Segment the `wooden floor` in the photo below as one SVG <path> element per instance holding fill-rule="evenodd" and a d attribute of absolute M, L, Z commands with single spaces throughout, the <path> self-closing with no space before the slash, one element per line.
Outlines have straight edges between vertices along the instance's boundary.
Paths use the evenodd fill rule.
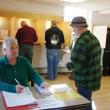
<path fill-rule="evenodd" d="M 102 77 L 101 85 L 101 89 L 98 91 L 93 93 L 93 110 L 110 110 L 110 76 L 108 77 Z M 46 80 L 49 84 L 53 84 L 66 83 L 72 88 L 73 88 L 74 91 L 76 91 L 76 86 L 75 88 L 74 80 L 70 80 L 68 79 L 68 75 L 66 74 L 59 74 L 58 78 L 52 81 L 48 80 Z"/>

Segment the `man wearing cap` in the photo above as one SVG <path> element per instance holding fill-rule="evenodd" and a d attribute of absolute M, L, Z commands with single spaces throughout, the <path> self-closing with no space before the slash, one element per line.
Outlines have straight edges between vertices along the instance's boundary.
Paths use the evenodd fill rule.
<path fill-rule="evenodd" d="M 71 25 L 73 29 L 74 32 L 78 38 L 76 42 L 74 47 L 71 52 L 71 62 L 68 62 L 66 66 L 67 66 L 68 69 L 74 72 L 75 76 L 75 82 L 77 89 L 78 93 L 85 97 L 86 98 L 90 101 L 91 101 L 91 103 L 86 110 L 93 110 L 92 107 L 92 92 L 97 90 L 100 89 L 101 79 L 101 49 L 100 44 L 98 40 L 87 28 L 88 26 L 85 18 L 81 16 L 77 16 L 79 17 L 74 17 L 71 23 Z"/>

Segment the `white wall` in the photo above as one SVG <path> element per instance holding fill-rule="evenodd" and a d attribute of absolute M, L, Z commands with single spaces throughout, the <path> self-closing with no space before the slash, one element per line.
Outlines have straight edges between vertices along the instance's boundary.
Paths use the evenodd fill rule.
<path fill-rule="evenodd" d="M 93 12 L 93 20 L 92 18 L 93 25 L 105 25 L 110 26 L 110 14 L 99 14 L 99 12 Z"/>

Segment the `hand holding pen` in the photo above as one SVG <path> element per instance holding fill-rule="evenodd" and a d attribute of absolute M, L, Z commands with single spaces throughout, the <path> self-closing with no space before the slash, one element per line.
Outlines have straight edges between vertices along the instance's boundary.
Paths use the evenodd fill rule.
<path fill-rule="evenodd" d="M 20 86 L 20 84 L 16 78 L 14 79 L 15 81 L 18 85 L 16 85 L 16 92 L 18 93 L 22 93 L 24 88 L 21 84 Z"/>

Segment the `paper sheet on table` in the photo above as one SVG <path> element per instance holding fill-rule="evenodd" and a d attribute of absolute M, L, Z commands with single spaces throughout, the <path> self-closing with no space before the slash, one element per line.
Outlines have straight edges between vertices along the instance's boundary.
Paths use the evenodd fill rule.
<path fill-rule="evenodd" d="M 43 110 L 47 108 L 55 107 L 59 107 L 64 105 L 65 104 L 61 101 L 58 101 L 57 99 L 53 97 L 48 97 L 50 98 L 42 99 L 38 99 L 37 101 L 39 106 L 40 107 L 36 109 L 39 110 Z"/>
<path fill-rule="evenodd" d="M 67 53 L 71 53 L 70 49 L 63 49 L 61 50 Z"/>
<path fill-rule="evenodd" d="M 58 92 L 53 94 L 55 97 L 56 98 L 60 100 L 65 100 L 76 99 L 80 98 L 80 95 L 79 95 L 72 90 L 66 92 L 62 92 L 58 93 Z"/>
<path fill-rule="evenodd" d="M 58 92 L 65 92 L 70 91 L 70 88 L 67 84 L 63 83 L 65 84 L 61 84 L 51 85 L 51 91 L 55 92 L 53 93 Z"/>
<path fill-rule="evenodd" d="M 2 93 L 4 97 L 7 107 L 12 107 L 25 105 L 36 104 L 37 104 L 36 100 L 33 96 L 29 89 L 29 88 L 26 87 L 22 93 L 14 93 L 2 91 Z"/>

